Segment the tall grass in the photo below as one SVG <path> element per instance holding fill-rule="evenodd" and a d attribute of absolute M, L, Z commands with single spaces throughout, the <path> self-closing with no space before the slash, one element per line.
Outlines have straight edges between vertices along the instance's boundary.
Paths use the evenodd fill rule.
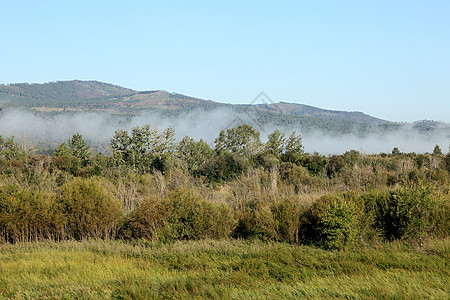
<path fill-rule="evenodd" d="M 298 246 L 285 243 L 252 241 L 182 241 L 166 244 L 154 242 L 126 243 L 106 240 L 24 243 L 0 246 L 0 296 L 7 298 L 97 299 L 102 298 L 128 299 L 169 298 L 185 299 L 198 298 L 323 298 L 423 298 L 446 299 L 450 292 L 448 281 L 450 270 L 450 239 L 428 240 L 420 247 L 406 242 L 381 243 L 377 245 L 353 248 L 349 251 L 328 251 L 308 246 Z"/>

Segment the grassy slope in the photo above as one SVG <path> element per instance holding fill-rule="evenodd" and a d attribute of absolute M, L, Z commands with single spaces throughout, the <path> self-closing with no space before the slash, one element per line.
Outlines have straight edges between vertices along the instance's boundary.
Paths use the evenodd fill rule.
<path fill-rule="evenodd" d="M 424 298 L 447 299 L 450 294 L 448 278 L 450 274 L 450 239 L 429 241 L 422 247 L 413 249 L 401 242 L 338 252 L 326 251 L 311 247 L 276 243 L 233 241 L 214 241 L 180 242 L 168 245 L 154 243 L 134 245 L 114 241 L 46 242 L 0 246 L 0 296 L 8 298 L 110 298 L 131 299 L 162 298 L 285 298 L 289 297 L 320 298 Z"/>

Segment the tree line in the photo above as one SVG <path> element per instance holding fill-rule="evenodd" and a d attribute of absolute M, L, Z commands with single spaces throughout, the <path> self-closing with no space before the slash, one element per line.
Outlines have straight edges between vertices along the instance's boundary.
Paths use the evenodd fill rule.
<path fill-rule="evenodd" d="M 176 143 L 174 129 L 169 127 L 161 131 L 149 125 L 135 127 L 130 132 L 123 130 L 116 131 L 110 141 L 112 155 L 94 154 L 79 133 L 58 146 L 51 155 L 34 155 L 30 149 L 16 142 L 13 137 L 0 139 L 0 239 L 4 242 L 30 241 L 44 239 L 118 238 L 127 240 L 144 239 L 168 242 L 181 239 L 226 238 L 257 239 L 312 244 L 329 249 L 338 249 L 363 242 L 370 243 L 382 240 L 409 239 L 416 241 L 429 237 L 447 237 L 450 230 L 450 153 L 444 155 L 438 145 L 428 154 L 402 153 L 397 147 L 389 154 L 368 155 L 352 150 L 340 155 L 324 156 L 317 153 L 305 153 L 301 136 L 294 132 L 288 135 L 276 130 L 269 134 L 266 144 L 261 142 L 260 133 L 252 127 L 246 124 L 220 131 L 212 147 L 203 140 L 197 141 L 187 136 Z"/>

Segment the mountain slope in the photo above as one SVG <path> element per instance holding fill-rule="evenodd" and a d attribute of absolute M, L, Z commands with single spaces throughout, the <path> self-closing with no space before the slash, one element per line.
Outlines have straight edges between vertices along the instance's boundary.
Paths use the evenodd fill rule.
<path fill-rule="evenodd" d="M 328 110 L 301 104 L 283 102 L 275 103 L 268 103 L 262 100 L 261 103 L 249 104 L 228 104 L 205 100 L 160 90 L 152 91 L 138 91 L 103 82 L 74 80 L 39 84 L 17 83 L 19 84 L 0 85 L 0 113 L 13 109 L 22 109 L 31 110 L 34 114 L 45 118 L 57 115 L 91 111 L 108 113 L 108 118 L 112 114 L 121 119 L 148 113 L 173 120 L 188 118 L 195 121 L 208 120 L 207 112 L 213 112 L 214 121 L 221 121 L 234 126 L 244 122 L 263 129 L 266 125 L 284 128 L 296 128 L 303 133 L 319 131 L 329 134 L 356 134 L 361 137 L 373 132 L 384 133 L 396 131 L 409 125 L 405 123 L 396 123 L 379 119 L 360 112 L 353 112 Z M 450 137 L 450 124 L 431 121 L 423 121 L 411 125 L 416 131 L 424 134 L 437 133 Z"/>
<path fill-rule="evenodd" d="M 11 101 L 11 100 L 24 105 L 31 106 L 38 106 L 46 104 L 58 105 L 72 103 L 77 103 L 85 101 L 98 100 L 103 100 L 137 93 L 136 91 L 118 86 L 96 81 L 83 81 L 76 80 L 72 81 L 63 81 L 40 84 L 32 84 L 24 83 L 5 85 L 0 85 L 0 99 L 4 98 Z"/>
<path fill-rule="evenodd" d="M 73 80 L 74 81 L 61 81 L 42 84 L 30 84 L 24 83 L 5 85 L 0 85 L 0 103 L 3 103 L 3 107 L 25 107 L 40 111 L 59 111 L 63 110 L 76 111 L 107 111 L 122 114 L 137 114 L 143 111 L 155 110 L 172 115 L 198 109 L 207 111 L 218 108 L 227 107 L 239 112 L 246 112 L 272 115 L 289 115 L 293 118 L 302 117 L 343 120 L 364 123 L 380 123 L 385 121 L 357 112 L 350 112 L 326 110 L 306 105 L 284 102 L 268 104 L 244 105 L 235 105 L 219 103 L 209 100 L 204 100 L 179 94 L 162 91 L 145 91 L 141 92 L 102 82 Z"/>

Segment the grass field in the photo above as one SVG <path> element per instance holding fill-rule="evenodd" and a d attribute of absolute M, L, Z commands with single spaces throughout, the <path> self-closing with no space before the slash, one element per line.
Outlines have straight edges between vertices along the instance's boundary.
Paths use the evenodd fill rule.
<path fill-rule="evenodd" d="M 338 251 L 327 251 L 312 247 L 270 242 L 250 241 L 200 241 L 178 242 L 172 244 L 146 243 L 132 244 L 115 241 L 93 240 L 78 242 L 41 242 L 0 246 L 0 298 L 32 299 L 36 298 L 81 299 L 115 298 L 120 299 L 179 298 L 334 298 L 367 299 L 374 298 L 413 298 L 448 299 L 450 295 L 450 239 L 425 241 L 420 247 L 403 242 L 388 243 Z"/>

